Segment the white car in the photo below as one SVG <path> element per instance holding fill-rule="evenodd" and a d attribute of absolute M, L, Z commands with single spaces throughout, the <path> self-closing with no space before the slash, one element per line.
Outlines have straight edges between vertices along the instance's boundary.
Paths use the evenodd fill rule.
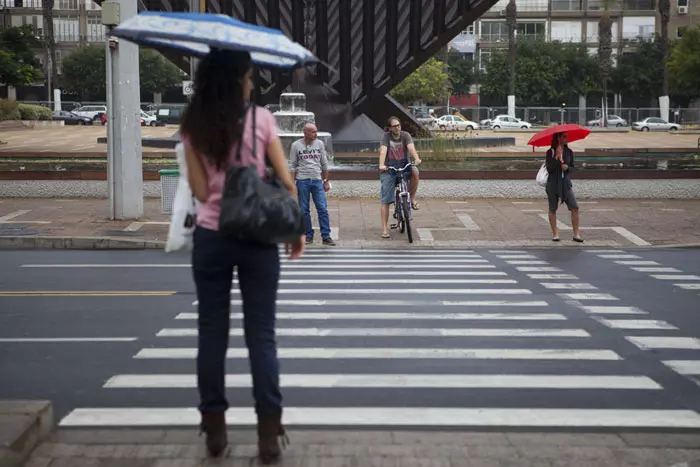
<path fill-rule="evenodd" d="M 613 126 L 618 127 L 627 126 L 628 124 L 626 120 L 616 115 L 609 115 L 607 119 L 608 126 Z M 587 122 L 588 126 L 602 126 L 602 118 L 599 119 L 593 120 Z"/>
<path fill-rule="evenodd" d="M 519 119 L 505 115 L 499 115 L 490 121 L 490 127 L 494 129 L 505 128 L 513 128 L 528 129 L 532 127 L 532 126 L 529 122 L 525 122 Z"/>
<path fill-rule="evenodd" d="M 632 123 L 632 129 L 640 131 L 660 131 L 677 130 L 681 127 L 677 124 L 670 123 L 661 118 L 657 117 L 649 117 L 637 122 Z"/>
<path fill-rule="evenodd" d="M 458 115 L 444 115 L 437 119 L 435 123 L 441 130 L 457 130 L 461 131 L 474 130 L 479 130 L 479 125 L 475 122 L 465 119 Z"/>
<path fill-rule="evenodd" d="M 102 114 L 107 112 L 107 107 L 102 105 L 85 105 L 71 111 L 80 116 L 89 118 L 95 121 L 99 120 L 98 116 Z"/>
<path fill-rule="evenodd" d="M 157 122 L 157 119 L 155 115 L 150 115 L 142 110 L 141 109 L 140 118 L 143 126 L 156 126 Z"/>

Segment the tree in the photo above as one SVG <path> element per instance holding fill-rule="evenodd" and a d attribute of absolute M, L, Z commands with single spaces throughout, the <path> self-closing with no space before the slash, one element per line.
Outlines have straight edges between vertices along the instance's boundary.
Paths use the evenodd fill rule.
<path fill-rule="evenodd" d="M 97 45 L 90 45 L 75 51 L 65 58 L 62 65 L 64 83 L 66 90 L 78 93 L 81 97 L 81 101 L 105 95 L 106 79 L 105 48 Z M 175 85 L 181 81 L 181 73 L 178 68 L 156 52 L 148 49 L 141 49 L 140 54 L 140 80 L 141 88 L 153 92 L 162 92 Z"/>
<path fill-rule="evenodd" d="M 455 95 L 465 95 L 469 94 L 471 86 L 475 81 L 475 65 L 473 60 L 465 58 L 463 54 L 452 49 L 448 54 L 447 62 L 449 78 L 452 86 L 452 90 Z"/>
<path fill-rule="evenodd" d="M 670 83 L 675 95 L 696 97 L 700 95 L 700 52 L 700 26 L 696 26 L 685 30 L 682 37 L 678 40 L 673 48 L 668 65 L 670 74 Z"/>
<path fill-rule="evenodd" d="M 508 47 L 509 69 L 508 115 L 515 118 L 515 93 L 516 71 L 516 43 L 515 38 L 517 15 L 517 9 L 515 0 L 510 0 L 506 8 L 506 22 L 508 30 Z"/>
<path fill-rule="evenodd" d="M 451 91 L 450 81 L 447 68 L 447 64 L 432 57 L 394 88 L 390 93 L 395 99 L 403 103 L 409 103 L 418 101 L 429 102 L 436 102 L 446 97 Z"/>
<path fill-rule="evenodd" d="M 79 94 L 81 100 L 86 100 L 105 95 L 106 79 L 105 50 L 104 46 L 90 45 L 77 50 L 63 59 L 62 67 L 64 86 L 66 90 Z"/>
<path fill-rule="evenodd" d="M 569 46 L 556 42 L 549 42 L 539 39 L 532 40 L 518 40 L 517 45 L 516 73 L 515 93 L 525 105 L 533 104 L 542 105 L 558 105 L 573 92 L 567 80 L 570 71 L 564 66 L 565 48 Z M 485 74 L 481 79 L 482 93 L 496 98 L 503 99 L 507 97 L 509 90 L 509 76 L 508 55 L 503 51 L 492 51 Z"/>
<path fill-rule="evenodd" d="M 640 42 L 635 50 L 631 53 L 622 55 L 618 58 L 617 67 L 613 70 L 611 84 L 614 91 L 641 98 L 653 99 L 657 97 L 660 89 L 662 89 L 663 73 L 663 54 L 661 41 L 644 40 Z"/>
<path fill-rule="evenodd" d="M 596 58 L 588 53 L 586 44 L 578 43 L 568 43 L 563 46 L 562 65 L 567 71 L 567 76 L 565 80 L 565 86 L 568 85 L 573 95 L 578 96 L 587 96 L 592 92 L 599 90 L 598 67 Z"/>
<path fill-rule="evenodd" d="M 601 126 L 607 126 L 608 105 L 607 100 L 608 96 L 607 92 L 608 88 L 608 84 L 612 71 L 612 28 L 613 22 L 610 15 L 610 0 L 604 0 L 604 11 L 599 21 L 598 27 L 599 37 L 598 53 L 599 75 L 603 92 L 603 105 L 601 122 Z"/>
<path fill-rule="evenodd" d="M 139 56 L 140 76 L 140 84 L 141 88 L 153 93 L 160 93 L 166 91 L 167 89 L 176 85 L 182 81 L 182 73 L 172 62 L 168 61 L 159 53 L 149 49 L 142 49 Z"/>
<path fill-rule="evenodd" d="M 43 0 L 42 14 L 45 27 L 45 35 L 44 40 L 46 55 L 50 62 L 51 67 L 46 69 L 50 75 L 52 83 L 56 88 L 60 87 L 59 76 L 57 70 L 56 49 L 55 45 L 53 13 L 54 5 L 54 0 Z M 51 94 L 51 88 L 47 91 Z"/>
<path fill-rule="evenodd" d="M 0 29 L 0 82 L 14 87 L 32 84 L 42 80 L 43 76 L 40 63 L 32 50 L 41 47 L 41 42 L 37 39 L 35 29 L 30 25 L 16 27 L 8 26 Z"/>

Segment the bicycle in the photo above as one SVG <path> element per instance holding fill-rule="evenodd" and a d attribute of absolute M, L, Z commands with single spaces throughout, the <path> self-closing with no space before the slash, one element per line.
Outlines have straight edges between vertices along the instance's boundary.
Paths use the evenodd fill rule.
<path fill-rule="evenodd" d="M 394 212 L 393 217 L 399 222 L 396 224 L 392 224 L 391 227 L 393 229 L 398 227 L 400 232 L 403 233 L 406 231 L 409 243 L 413 243 L 413 234 L 411 229 L 412 207 L 408 183 L 412 173 L 413 164 L 409 162 L 404 167 L 399 169 L 392 167 L 387 167 L 388 171 L 397 174 L 395 185 L 395 195 Z"/>

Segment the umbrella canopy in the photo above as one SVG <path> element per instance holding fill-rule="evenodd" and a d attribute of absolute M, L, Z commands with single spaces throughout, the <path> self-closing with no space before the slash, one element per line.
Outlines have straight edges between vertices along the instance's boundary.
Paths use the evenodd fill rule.
<path fill-rule="evenodd" d="M 564 124 L 550 127 L 537 133 L 526 143 L 533 146 L 533 151 L 535 146 L 539 147 L 551 145 L 553 135 L 557 133 L 567 133 L 569 142 L 580 140 L 586 138 L 591 132 L 591 130 L 576 124 Z"/>
<path fill-rule="evenodd" d="M 251 58 L 257 65 L 289 69 L 320 62 L 312 53 L 286 36 L 279 30 L 246 23 L 225 15 L 204 13 L 164 12 L 145 11 L 125 21 L 108 33 L 140 45 L 171 48 L 195 56 L 203 56 L 208 54 L 212 48 L 247 51 L 251 53 Z"/>

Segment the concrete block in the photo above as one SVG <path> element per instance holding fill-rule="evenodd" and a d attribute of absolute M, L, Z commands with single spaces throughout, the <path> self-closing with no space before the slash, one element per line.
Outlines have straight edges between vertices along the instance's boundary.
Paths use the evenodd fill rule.
<path fill-rule="evenodd" d="M 620 436 L 629 447 L 655 447 L 678 448 L 689 448 L 700 449 L 700 434 L 675 434 L 669 433 L 665 434 L 645 433 L 622 433 Z"/>
<path fill-rule="evenodd" d="M 35 249 L 35 237 L 0 237 L 0 249 Z"/>
<path fill-rule="evenodd" d="M 0 467 L 18 467 L 26 461 L 32 451 L 42 440 L 46 439 L 53 424 L 53 415 L 50 403 L 46 401 L 20 401 L 0 401 Z"/>
<path fill-rule="evenodd" d="M 612 434 L 578 433 L 509 433 L 505 435 L 510 442 L 516 446 L 530 446 L 534 445 L 551 446 L 564 446 L 571 447 L 576 446 L 580 447 L 591 446 L 610 446 L 625 447 L 625 442 L 618 435 Z"/>

